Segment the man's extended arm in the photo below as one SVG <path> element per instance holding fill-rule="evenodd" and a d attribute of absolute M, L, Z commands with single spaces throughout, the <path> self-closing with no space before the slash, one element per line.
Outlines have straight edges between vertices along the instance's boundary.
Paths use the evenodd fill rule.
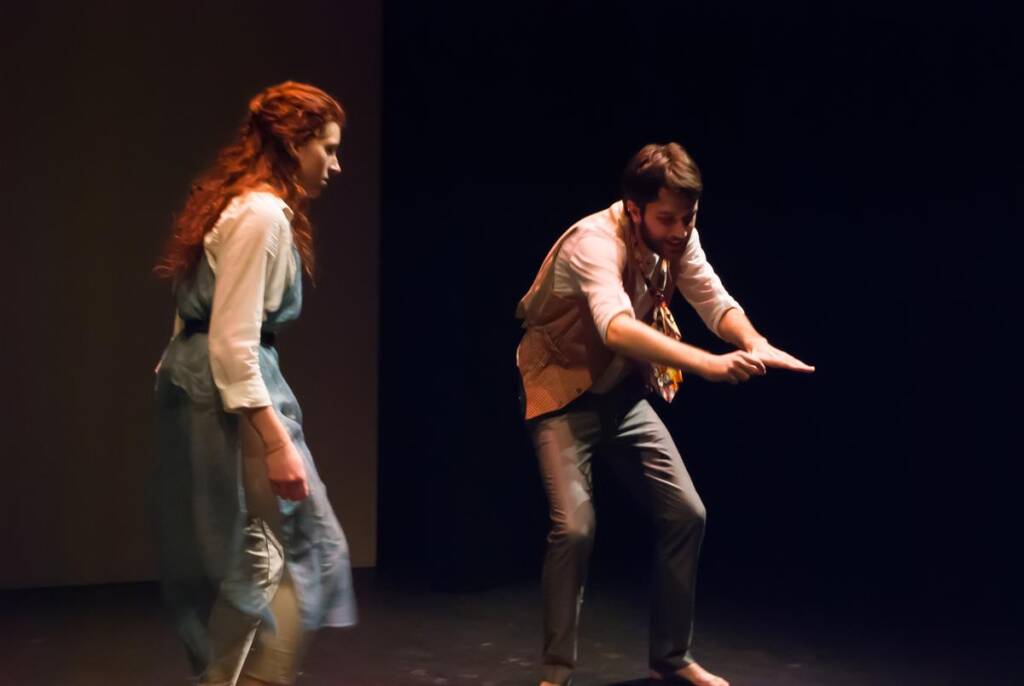
<path fill-rule="evenodd" d="M 751 376 L 765 374 L 765 366 L 755 355 L 742 351 L 721 355 L 716 355 L 668 337 L 625 313 L 619 313 L 609 323 L 605 342 L 610 349 L 629 358 L 676 367 L 686 372 L 694 373 L 710 381 L 728 382 L 734 384 L 748 380 Z"/>
<path fill-rule="evenodd" d="M 707 326 L 721 338 L 740 349 L 753 354 L 768 367 L 808 373 L 814 371 L 814 367 L 808 365 L 770 344 L 764 336 L 757 332 L 736 301 L 728 293 L 706 257 L 701 245 L 698 230 L 694 228 L 684 254 L 681 259 L 677 287 L 689 303 L 693 306 Z"/>
<path fill-rule="evenodd" d="M 771 345 L 765 337 L 756 331 L 751 322 L 741 310 L 734 308 L 728 310 L 718 324 L 717 333 L 720 338 L 734 345 L 738 348 L 754 355 L 763 362 L 765 366 L 776 368 L 808 373 L 812 372 L 816 369 L 789 354 Z"/>

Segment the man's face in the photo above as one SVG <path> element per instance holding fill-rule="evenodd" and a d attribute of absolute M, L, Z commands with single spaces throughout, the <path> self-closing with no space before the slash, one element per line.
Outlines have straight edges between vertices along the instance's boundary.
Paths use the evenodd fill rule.
<path fill-rule="evenodd" d="M 681 257 L 696 222 L 699 201 L 661 187 L 658 197 L 653 201 L 647 204 L 641 216 L 640 208 L 631 200 L 626 200 L 626 209 L 635 226 L 637 226 L 641 237 L 650 249 L 661 256 L 671 260 Z"/>

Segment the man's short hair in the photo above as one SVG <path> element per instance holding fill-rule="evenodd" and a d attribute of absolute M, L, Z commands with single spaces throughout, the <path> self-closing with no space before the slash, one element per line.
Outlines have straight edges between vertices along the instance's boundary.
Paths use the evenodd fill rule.
<path fill-rule="evenodd" d="M 703 189 L 701 175 L 697 165 L 683 147 L 677 143 L 672 142 L 665 144 L 650 144 L 645 146 L 633 156 L 624 169 L 621 179 L 622 193 L 624 200 L 633 200 L 641 209 L 657 198 L 661 188 L 680 193 L 693 200 L 699 199 Z"/>

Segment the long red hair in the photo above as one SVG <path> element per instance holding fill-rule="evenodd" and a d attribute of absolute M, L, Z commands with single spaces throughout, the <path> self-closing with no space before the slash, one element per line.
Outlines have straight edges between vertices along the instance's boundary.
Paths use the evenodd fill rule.
<path fill-rule="evenodd" d="M 309 198 L 297 180 L 298 163 L 290 149 L 299 147 L 320 133 L 329 121 L 344 127 L 345 113 L 341 106 L 324 91 L 307 84 L 289 81 L 266 89 L 250 101 L 247 115 L 234 141 L 220 151 L 214 164 L 196 180 L 182 210 L 174 219 L 172 235 L 155 270 L 159 276 L 174 279 L 186 276 L 196 267 L 203 253 L 203 240 L 232 198 L 249 190 L 268 189 L 285 201 L 294 213 L 291 222 L 293 237 L 308 275 L 313 276 L 315 262 L 311 224 L 306 214 Z"/>

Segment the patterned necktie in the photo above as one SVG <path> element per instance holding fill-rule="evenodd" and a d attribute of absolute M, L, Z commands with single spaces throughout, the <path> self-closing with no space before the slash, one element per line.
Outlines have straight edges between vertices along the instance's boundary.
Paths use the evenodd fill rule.
<path fill-rule="evenodd" d="M 650 278 L 643 277 L 654 301 L 651 324 L 655 330 L 677 341 L 681 341 L 681 334 L 667 303 L 666 292 L 671 288 L 669 263 L 663 256 L 658 262 Z M 650 388 L 657 391 L 666 402 L 671 403 L 683 378 L 682 371 L 678 368 L 651 362 L 647 382 Z"/>

